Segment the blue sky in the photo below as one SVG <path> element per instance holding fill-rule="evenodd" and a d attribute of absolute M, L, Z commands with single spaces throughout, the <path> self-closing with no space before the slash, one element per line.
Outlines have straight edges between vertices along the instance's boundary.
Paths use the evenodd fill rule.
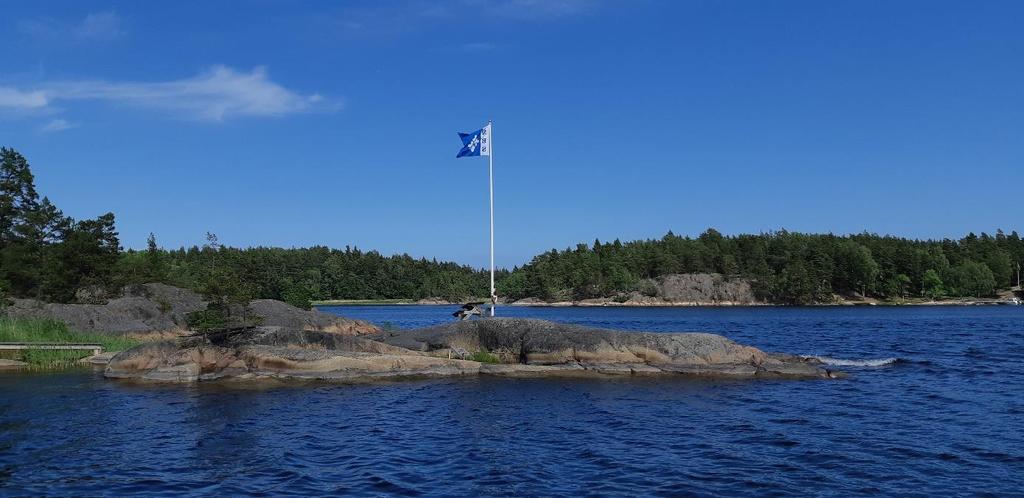
<path fill-rule="evenodd" d="M 0 144 L 18 148 L 33 164 L 39 190 L 76 219 L 114 211 L 125 247 L 142 247 L 151 230 L 165 247 L 200 244 L 207 230 L 234 246 L 350 246 L 486 265 L 486 159 L 454 159 L 460 145 L 456 131 L 471 131 L 493 118 L 498 264 L 519 265 L 541 251 L 583 241 L 661 237 L 667 230 L 695 236 L 709 226 L 729 234 L 781 229 L 843 233 L 865 231 L 931 238 L 958 237 L 969 231 L 1020 230 L 1024 153 L 1024 2 L 808 1 L 398 0 L 369 2 L 174 2 L 10 2 L 0 22 Z"/>

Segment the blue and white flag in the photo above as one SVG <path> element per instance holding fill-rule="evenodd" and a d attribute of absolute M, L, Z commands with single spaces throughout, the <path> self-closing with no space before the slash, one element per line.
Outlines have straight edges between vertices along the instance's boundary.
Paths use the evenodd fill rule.
<path fill-rule="evenodd" d="M 456 156 L 457 158 L 475 156 L 490 156 L 491 150 L 490 144 L 491 130 L 491 125 L 489 124 L 483 128 L 474 132 L 468 133 L 458 133 L 463 143 L 463 147 Z"/>

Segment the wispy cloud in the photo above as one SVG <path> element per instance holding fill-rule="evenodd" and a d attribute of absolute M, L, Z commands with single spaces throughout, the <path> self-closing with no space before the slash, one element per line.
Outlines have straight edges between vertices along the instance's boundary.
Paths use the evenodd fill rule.
<path fill-rule="evenodd" d="M 161 111 L 192 119 L 216 121 L 245 116 L 279 116 L 304 112 L 336 110 L 340 103 L 326 99 L 318 94 L 303 95 L 288 89 L 270 80 L 265 67 L 258 67 L 249 72 L 237 71 L 227 66 L 217 66 L 195 77 L 161 82 L 113 82 L 98 80 L 47 82 L 32 90 L 22 90 L 0 87 L 0 108 L 45 108 L 55 102 L 83 100 L 106 101 L 127 106 Z"/>
<path fill-rule="evenodd" d="M 121 18 L 113 11 L 107 12 L 95 13 L 87 15 L 82 22 L 75 26 L 72 30 L 73 36 L 81 40 L 109 40 L 115 38 L 123 34 Z"/>
<path fill-rule="evenodd" d="M 82 42 L 111 40 L 123 35 L 125 31 L 123 21 L 117 13 L 112 11 L 87 14 L 82 20 L 69 21 L 49 18 L 24 19 L 18 22 L 18 28 L 21 33 L 36 38 L 57 41 L 75 41 Z"/>
<path fill-rule="evenodd" d="M 597 6 L 601 0 L 399 0 L 392 2 L 380 2 L 346 7 L 323 19 L 332 31 L 350 35 L 395 35 L 410 31 L 425 25 L 457 21 L 467 18 L 484 18 L 535 21 L 555 20 L 585 13 Z"/>
<path fill-rule="evenodd" d="M 31 91 L 22 91 L 12 88 L 0 87 L 0 108 L 6 108 L 20 110 L 45 108 L 48 104 L 48 100 L 45 93 L 39 90 Z"/>
<path fill-rule="evenodd" d="M 67 120 L 58 118 L 51 121 L 47 123 L 40 128 L 40 131 L 48 133 L 57 132 L 67 130 L 75 127 L 76 125 L 69 122 Z"/>

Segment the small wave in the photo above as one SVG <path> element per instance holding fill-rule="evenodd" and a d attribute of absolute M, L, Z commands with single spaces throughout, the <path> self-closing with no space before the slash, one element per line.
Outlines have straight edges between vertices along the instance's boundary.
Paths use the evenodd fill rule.
<path fill-rule="evenodd" d="M 845 359 L 833 358 L 825 356 L 806 355 L 802 358 L 809 359 L 815 359 L 826 365 L 837 366 L 862 367 L 881 367 L 896 364 L 902 360 L 894 357 L 877 359 Z"/>

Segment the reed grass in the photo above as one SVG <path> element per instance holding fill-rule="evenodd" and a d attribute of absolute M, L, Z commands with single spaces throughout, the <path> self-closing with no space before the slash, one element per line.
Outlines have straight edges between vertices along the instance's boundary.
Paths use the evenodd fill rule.
<path fill-rule="evenodd" d="M 70 331 L 63 322 L 43 319 L 20 319 L 0 317 L 0 342 L 37 343 L 88 343 L 101 345 L 105 351 L 121 351 L 137 345 L 140 341 L 124 337 L 99 334 L 93 334 Z M 38 366 L 55 366 L 63 364 L 71 364 L 89 355 L 89 351 L 59 350 L 25 349 L 26 350 L 4 352 L 13 358 Z"/>

